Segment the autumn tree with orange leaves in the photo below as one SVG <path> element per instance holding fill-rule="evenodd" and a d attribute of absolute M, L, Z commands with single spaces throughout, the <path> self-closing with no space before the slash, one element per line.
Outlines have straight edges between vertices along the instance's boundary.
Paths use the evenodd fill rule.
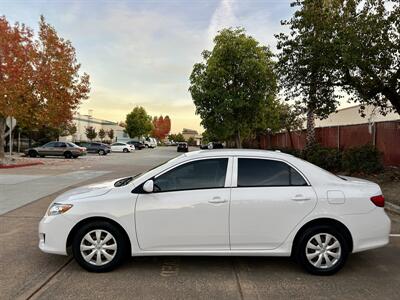
<path fill-rule="evenodd" d="M 162 115 L 159 117 L 153 117 L 153 122 L 152 120 L 153 125 L 152 136 L 158 138 L 156 139 L 163 140 L 169 134 L 171 127 L 171 121 L 168 115 L 164 117 Z"/>
<path fill-rule="evenodd" d="M 89 77 L 86 73 L 80 74 L 80 65 L 76 59 L 76 52 L 70 41 L 64 39 L 58 36 L 56 30 L 41 17 L 39 24 L 38 38 L 34 38 L 33 31 L 25 25 L 17 23 L 12 26 L 3 15 L 0 19 L 0 161 L 4 160 L 5 122 L 7 116 L 14 116 L 19 123 L 30 128 L 37 128 L 44 125 L 56 128 L 67 125 L 71 122 L 73 114 L 82 100 L 87 99 L 90 91 Z"/>

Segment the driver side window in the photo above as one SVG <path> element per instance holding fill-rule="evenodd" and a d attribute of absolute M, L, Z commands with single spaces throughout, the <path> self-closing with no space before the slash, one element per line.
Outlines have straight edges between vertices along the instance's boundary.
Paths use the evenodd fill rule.
<path fill-rule="evenodd" d="M 228 158 L 218 158 L 216 159 L 205 159 L 187 163 L 179 166 L 165 173 L 154 179 L 154 192 L 162 192 L 201 189 L 223 188 L 225 184 L 226 172 L 227 170 Z"/>

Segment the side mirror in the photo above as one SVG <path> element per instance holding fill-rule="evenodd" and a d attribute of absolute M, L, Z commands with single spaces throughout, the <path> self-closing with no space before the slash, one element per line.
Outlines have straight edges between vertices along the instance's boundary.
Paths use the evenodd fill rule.
<path fill-rule="evenodd" d="M 154 188 L 154 184 L 153 180 L 149 180 L 145 182 L 143 186 L 143 190 L 148 193 L 152 193 Z"/>

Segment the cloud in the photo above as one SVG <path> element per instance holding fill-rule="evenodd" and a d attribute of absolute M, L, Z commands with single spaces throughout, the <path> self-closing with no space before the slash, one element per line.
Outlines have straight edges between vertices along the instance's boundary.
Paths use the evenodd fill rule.
<path fill-rule="evenodd" d="M 212 42 L 215 36 L 221 29 L 235 26 L 237 22 L 237 19 L 235 15 L 235 9 L 234 4 L 235 4 L 233 0 L 221 0 L 220 3 L 212 15 L 210 23 L 207 31 L 208 35 L 208 42 Z"/>

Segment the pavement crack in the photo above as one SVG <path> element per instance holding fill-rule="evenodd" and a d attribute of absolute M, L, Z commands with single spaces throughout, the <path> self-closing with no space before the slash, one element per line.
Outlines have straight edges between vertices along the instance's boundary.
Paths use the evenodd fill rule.
<path fill-rule="evenodd" d="M 24 299 L 28 300 L 31 299 L 43 289 L 47 284 L 63 270 L 73 259 L 73 257 L 70 257 L 62 266 L 51 275 L 39 286 L 29 295 Z"/>
<path fill-rule="evenodd" d="M 239 291 L 240 299 L 242 300 L 244 299 L 242 287 L 240 282 L 239 273 L 238 269 L 235 263 L 234 259 L 231 260 L 233 270 L 234 272 L 237 285 Z"/>

